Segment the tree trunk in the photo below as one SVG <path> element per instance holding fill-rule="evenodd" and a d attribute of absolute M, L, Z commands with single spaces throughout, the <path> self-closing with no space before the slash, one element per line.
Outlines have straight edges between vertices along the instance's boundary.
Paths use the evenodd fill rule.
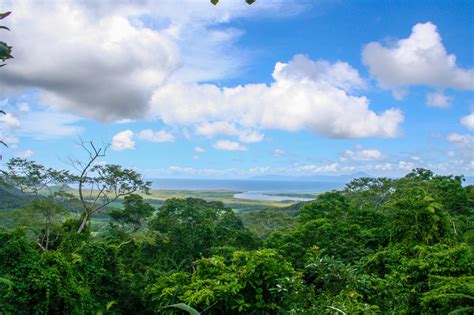
<path fill-rule="evenodd" d="M 77 234 L 80 234 L 83 230 L 85 228 L 85 224 L 86 225 L 89 218 L 89 213 L 86 211 L 84 215 L 84 218 L 83 218 L 80 226 L 77 231 Z"/>

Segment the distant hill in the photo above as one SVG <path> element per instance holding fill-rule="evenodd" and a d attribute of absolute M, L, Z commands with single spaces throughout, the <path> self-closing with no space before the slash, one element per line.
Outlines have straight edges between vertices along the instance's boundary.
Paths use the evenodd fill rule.
<path fill-rule="evenodd" d="M 0 184 L 0 211 L 13 209 L 21 207 L 29 203 L 32 199 L 32 197 L 14 188 L 10 188 Z"/>

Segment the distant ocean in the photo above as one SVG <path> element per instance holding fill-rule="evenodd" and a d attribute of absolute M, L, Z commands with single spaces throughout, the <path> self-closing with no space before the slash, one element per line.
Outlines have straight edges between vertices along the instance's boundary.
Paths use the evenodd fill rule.
<path fill-rule="evenodd" d="M 279 194 L 290 193 L 318 193 L 343 188 L 346 183 L 330 182 L 308 181 L 274 180 L 217 180 L 195 179 L 153 179 L 153 184 L 151 188 L 161 190 L 230 190 L 242 192 L 241 194 L 237 194 L 233 197 L 240 199 L 265 200 L 279 201 L 286 200 L 305 201 L 311 199 L 303 198 L 276 196 L 271 196 L 265 195 L 275 193 Z"/>
<path fill-rule="evenodd" d="M 244 192 L 247 191 L 263 191 L 269 193 L 317 193 L 344 187 L 345 183 L 309 181 L 271 180 L 241 180 L 237 179 L 233 180 L 220 180 L 214 179 L 210 180 L 204 179 L 152 179 L 153 183 L 152 188 L 162 190 L 232 190 Z"/>

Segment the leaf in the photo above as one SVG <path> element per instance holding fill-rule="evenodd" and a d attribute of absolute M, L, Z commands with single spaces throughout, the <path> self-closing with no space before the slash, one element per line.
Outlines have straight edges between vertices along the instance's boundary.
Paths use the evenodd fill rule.
<path fill-rule="evenodd" d="M 6 12 L 4 13 L 0 13 L 0 19 L 4 19 L 5 18 L 11 14 L 11 12 Z"/>
<path fill-rule="evenodd" d="M 249 5 L 253 4 L 256 0 L 246 0 L 246 3 Z"/>
<path fill-rule="evenodd" d="M 220 1 L 218 0 L 210 0 L 210 2 L 214 5 L 218 5 L 216 4 Z"/>
<path fill-rule="evenodd" d="M 107 303 L 106 306 L 106 311 L 109 311 L 112 306 L 118 302 L 115 301 L 111 301 Z"/>
<path fill-rule="evenodd" d="M 178 303 L 178 304 L 169 305 L 164 307 L 165 308 L 177 308 L 187 312 L 191 315 L 200 315 L 202 314 L 195 309 L 186 304 L 182 303 Z"/>
<path fill-rule="evenodd" d="M 7 285 L 11 287 L 13 284 L 14 283 L 10 280 L 2 277 L 0 277 L 0 283 Z M 2 142 L 1 140 L 0 142 Z"/>

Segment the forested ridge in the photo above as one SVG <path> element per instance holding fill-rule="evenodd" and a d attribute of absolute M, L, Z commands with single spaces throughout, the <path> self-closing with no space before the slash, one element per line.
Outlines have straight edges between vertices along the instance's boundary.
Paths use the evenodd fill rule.
<path fill-rule="evenodd" d="M 32 161 L 12 159 L 2 175 L 2 206 L 15 195 L 20 201 L 16 207 L 1 211 L 0 254 L 0 314 L 177 314 L 368 314 L 472 314 L 474 310 L 473 241 L 474 186 L 462 186 L 462 176 L 441 176 L 424 169 L 416 169 L 401 179 L 375 178 L 360 178 L 348 183 L 344 189 L 320 194 L 316 200 L 286 209 L 272 209 L 239 214 L 225 207 L 223 203 L 192 198 L 168 200 L 158 208 L 146 202 L 146 184 L 139 175 L 117 166 L 99 165 L 95 176 L 81 178 L 60 170 L 48 169 Z M 81 201 L 68 185 L 78 180 L 97 186 L 95 192 Z M 123 202 L 122 208 L 103 207 L 96 213 L 92 210 L 108 204 L 118 194 Z M 91 223 L 98 212 L 109 222 L 97 231 Z M 137 181 L 142 184 L 144 194 L 129 188 Z M 101 197 L 97 187 L 105 192 Z"/>

